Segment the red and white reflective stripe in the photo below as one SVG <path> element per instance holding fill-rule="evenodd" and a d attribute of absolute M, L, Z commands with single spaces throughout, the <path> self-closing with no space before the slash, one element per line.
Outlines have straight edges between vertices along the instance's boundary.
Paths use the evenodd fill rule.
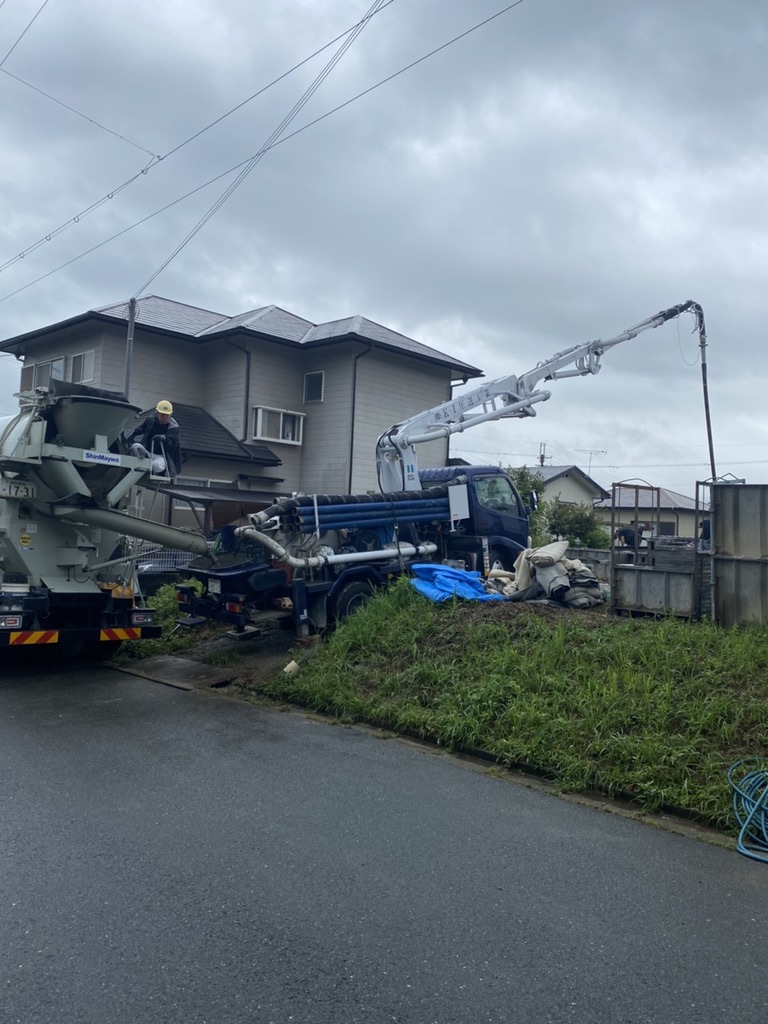
<path fill-rule="evenodd" d="M 131 640 L 137 640 L 141 638 L 142 632 L 140 628 L 111 628 L 100 630 L 100 641 Z"/>
<path fill-rule="evenodd" d="M 9 645 L 50 644 L 54 644 L 59 642 L 59 630 L 48 630 L 46 631 L 33 631 L 11 632 L 9 638 Z"/>

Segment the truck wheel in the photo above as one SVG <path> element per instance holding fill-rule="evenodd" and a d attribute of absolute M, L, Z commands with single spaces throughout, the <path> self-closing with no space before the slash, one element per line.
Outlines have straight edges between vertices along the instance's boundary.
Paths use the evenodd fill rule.
<path fill-rule="evenodd" d="M 343 587 L 336 596 L 333 603 L 333 618 L 338 622 L 345 618 L 368 601 L 373 596 L 373 589 L 370 583 L 361 581 L 350 582 Z"/>
<path fill-rule="evenodd" d="M 506 550 L 495 548 L 489 552 L 489 566 L 491 570 L 499 570 L 512 571 L 513 567 L 511 556 Z"/>

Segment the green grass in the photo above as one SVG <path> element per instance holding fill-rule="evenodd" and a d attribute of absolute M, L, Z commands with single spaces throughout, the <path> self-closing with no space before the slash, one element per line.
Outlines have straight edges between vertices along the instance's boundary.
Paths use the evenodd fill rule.
<path fill-rule="evenodd" d="M 728 766 L 743 756 L 768 754 L 768 627 L 721 629 L 708 622 L 694 623 L 676 619 L 646 620 L 613 617 L 609 613 L 569 611 L 498 602 L 430 604 L 402 579 L 346 621 L 294 677 L 279 673 L 259 690 L 280 700 L 294 701 L 347 721 L 360 720 L 421 736 L 453 750 L 482 748 L 507 766 L 526 766 L 555 780 L 566 790 L 628 796 L 648 810 L 678 808 L 722 829 L 732 824 L 731 798 L 726 776 Z"/>
<path fill-rule="evenodd" d="M 177 621 L 179 617 L 177 594 L 177 584 L 166 584 L 147 600 L 147 604 L 156 611 L 155 624 L 161 626 L 163 632 L 160 638 L 127 642 L 123 643 L 115 657 L 115 661 L 122 662 L 159 655 L 177 654 L 188 649 L 191 642 L 197 642 L 200 638 L 199 634 L 191 633 L 189 628 L 178 626 Z M 186 580 L 183 586 L 193 586 L 200 591 L 203 586 L 196 580 Z"/>

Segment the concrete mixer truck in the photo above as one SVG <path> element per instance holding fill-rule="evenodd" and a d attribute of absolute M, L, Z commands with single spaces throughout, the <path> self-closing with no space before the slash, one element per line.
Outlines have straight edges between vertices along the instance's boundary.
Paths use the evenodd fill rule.
<path fill-rule="evenodd" d="M 128 538 L 137 538 L 200 555 L 206 554 L 209 546 L 201 535 L 143 520 L 125 511 L 130 489 L 149 476 L 151 461 L 130 455 L 121 434 L 140 411 L 120 394 L 68 382 L 52 381 L 49 387 L 21 393 L 19 414 L 0 418 L 0 649 L 46 647 L 68 655 L 109 655 L 123 642 L 160 636 L 152 611 L 141 598 L 135 580 L 135 558 Z"/>

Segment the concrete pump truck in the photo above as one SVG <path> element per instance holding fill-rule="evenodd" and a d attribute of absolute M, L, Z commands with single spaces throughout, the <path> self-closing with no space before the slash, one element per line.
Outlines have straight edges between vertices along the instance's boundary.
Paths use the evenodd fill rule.
<path fill-rule="evenodd" d="M 499 378 L 389 428 L 377 439 L 376 456 L 380 493 L 359 495 L 304 495 L 278 500 L 262 511 L 249 516 L 249 526 L 223 528 L 213 555 L 191 561 L 187 571 L 204 585 L 200 596 L 190 587 L 179 587 L 181 621 L 191 626 L 211 619 L 231 624 L 233 638 L 257 632 L 261 621 L 274 619 L 277 605 L 289 610 L 299 637 L 318 631 L 346 616 L 376 588 L 407 572 L 416 561 L 435 561 L 482 572 L 493 567 L 511 569 L 519 552 L 530 545 L 527 507 L 508 476 L 498 467 L 454 467 L 418 471 L 417 445 L 494 420 L 535 416 L 535 406 L 551 398 L 540 383 L 599 373 L 603 352 L 690 311 L 704 344 L 704 321 L 701 306 L 690 300 L 660 312 L 609 340 L 596 340 L 569 348 L 543 361 L 527 373 Z"/>

